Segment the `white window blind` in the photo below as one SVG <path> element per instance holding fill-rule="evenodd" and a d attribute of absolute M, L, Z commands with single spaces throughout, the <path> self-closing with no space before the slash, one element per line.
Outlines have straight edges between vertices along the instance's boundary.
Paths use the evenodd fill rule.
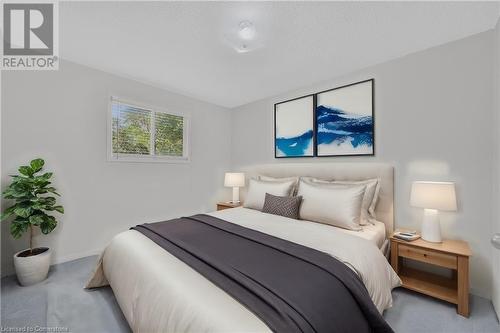
<path fill-rule="evenodd" d="M 111 102 L 110 130 L 111 134 L 109 142 L 110 157 L 112 160 L 153 161 L 188 161 L 188 119 L 185 115 L 172 113 L 155 107 L 143 106 L 112 97 Z"/>

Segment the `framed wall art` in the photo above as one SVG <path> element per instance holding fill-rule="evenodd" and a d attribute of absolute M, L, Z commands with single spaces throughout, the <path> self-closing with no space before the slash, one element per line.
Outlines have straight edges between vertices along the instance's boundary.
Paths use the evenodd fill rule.
<path fill-rule="evenodd" d="M 374 79 L 363 81 L 325 91 L 316 94 L 315 118 L 316 128 L 316 146 L 317 156 L 344 156 L 367 155 L 374 155 Z"/>
<path fill-rule="evenodd" d="M 310 95 L 279 103 L 274 105 L 274 148 L 276 158 L 299 157 L 310 157 L 314 156 L 314 96 Z"/>

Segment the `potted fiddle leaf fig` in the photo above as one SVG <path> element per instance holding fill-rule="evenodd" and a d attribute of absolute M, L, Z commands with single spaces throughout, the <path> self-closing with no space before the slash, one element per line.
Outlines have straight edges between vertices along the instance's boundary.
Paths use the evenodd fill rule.
<path fill-rule="evenodd" d="M 4 198 L 12 200 L 13 204 L 4 210 L 0 218 L 1 221 L 14 217 L 11 221 L 10 228 L 11 235 L 16 239 L 20 238 L 25 232 L 29 232 L 29 248 L 14 254 L 14 265 L 19 282 L 24 286 L 34 284 L 46 279 L 50 265 L 51 251 L 48 247 L 33 247 L 33 240 L 34 228 L 39 228 L 43 234 L 47 234 L 54 230 L 58 222 L 52 214 L 56 212 L 63 214 L 64 210 L 63 206 L 57 205 L 55 196 L 59 196 L 55 188 L 51 186 L 52 172 L 43 172 L 44 160 L 39 158 L 31 161 L 29 165 L 18 167 L 19 175 L 11 175 L 12 181 L 2 194 Z"/>

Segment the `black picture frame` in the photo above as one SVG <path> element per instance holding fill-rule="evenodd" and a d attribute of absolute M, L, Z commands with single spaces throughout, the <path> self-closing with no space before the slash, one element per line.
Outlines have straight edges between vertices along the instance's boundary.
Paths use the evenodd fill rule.
<path fill-rule="evenodd" d="M 314 133 L 314 157 L 344 157 L 367 156 L 375 156 L 376 146 L 375 123 L 375 78 L 364 80 L 348 84 L 319 92 L 314 94 Z M 371 82 L 371 99 L 372 121 L 372 141 L 373 141 L 371 153 L 355 154 L 337 154 L 319 155 L 317 142 L 318 142 L 317 136 L 318 132 L 317 113 L 317 107 L 318 95 L 336 90 L 345 88 L 364 83 Z"/>
<path fill-rule="evenodd" d="M 309 94 L 298 97 L 284 101 L 280 102 L 274 104 L 274 117 L 273 115 L 274 121 L 273 133 L 274 141 L 273 139 L 274 147 L 274 158 L 280 158 L 278 159 L 287 158 L 311 158 L 316 156 L 316 134 L 315 132 L 317 127 L 316 124 L 315 110 L 316 106 L 316 98 L 315 94 Z M 276 132 L 277 128 L 276 114 L 278 105 L 283 104 L 301 99 L 307 98 L 311 98 L 311 96 L 313 100 L 311 110 L 311 116 L 313 117 L 312 128 L 313 133 L 312 134 L 312 146 L 313 150 L 311 155 L 283 156 L 278 156 L 277 151 L 277 142 Z"/>

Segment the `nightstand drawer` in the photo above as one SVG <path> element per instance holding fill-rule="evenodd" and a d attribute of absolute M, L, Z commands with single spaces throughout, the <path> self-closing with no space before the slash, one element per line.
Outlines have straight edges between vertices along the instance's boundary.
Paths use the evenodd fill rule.
<path fill-rule="evenodd" d="M 454 255 L 439 252 L 405 245 L 400 243 L 398 247 L 399 256 L 415 260 L 432 264 L 452 269 L 457 269 L 457 257 Z"/>

